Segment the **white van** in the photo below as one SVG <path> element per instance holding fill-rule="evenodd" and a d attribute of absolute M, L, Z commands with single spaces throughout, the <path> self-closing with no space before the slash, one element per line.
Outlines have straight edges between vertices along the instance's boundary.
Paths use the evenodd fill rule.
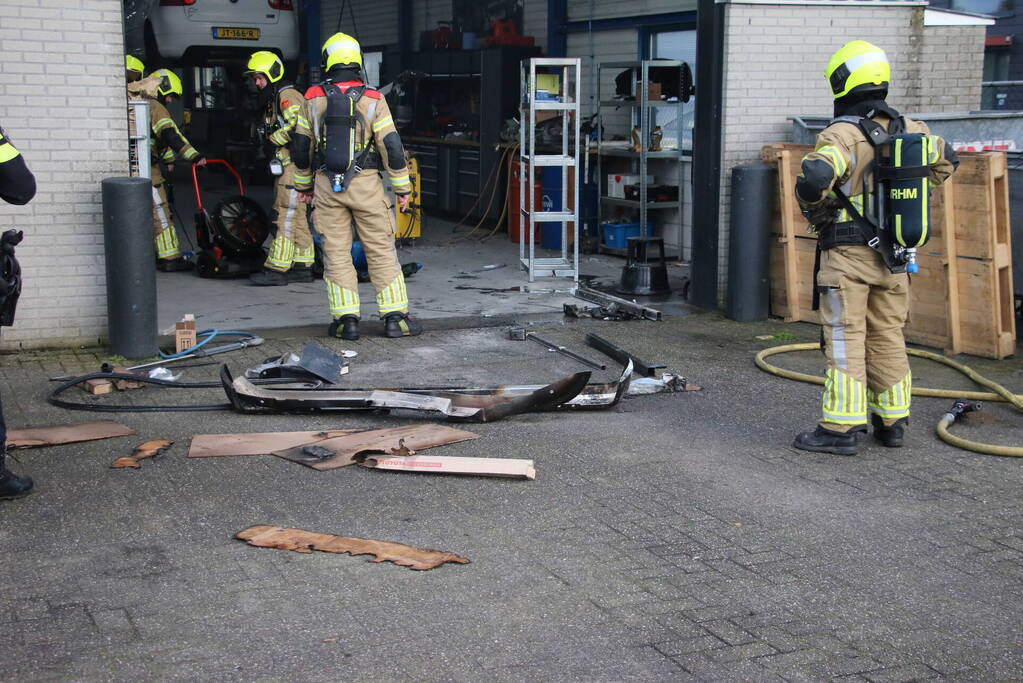
<path fill-rule="evenodd" d="M 147 63 L 160 59 L 200 61 L 223 56 L 233 56 L 258 50 L 272 50 L 280 53 L 284 60 L 293 60 L 298 57 L 299 43 L 298 20 L 294 5 L 295 0 L 155 0 L 145 27 Z"/>

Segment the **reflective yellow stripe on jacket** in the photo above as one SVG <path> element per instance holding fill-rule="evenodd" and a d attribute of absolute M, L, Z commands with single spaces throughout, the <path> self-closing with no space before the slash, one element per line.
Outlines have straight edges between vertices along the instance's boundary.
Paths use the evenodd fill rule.
<path fill-rule="evenodd" d="M 0 163 L 5 163 L 19 156 L 20 152 L 0 133 Z"/>

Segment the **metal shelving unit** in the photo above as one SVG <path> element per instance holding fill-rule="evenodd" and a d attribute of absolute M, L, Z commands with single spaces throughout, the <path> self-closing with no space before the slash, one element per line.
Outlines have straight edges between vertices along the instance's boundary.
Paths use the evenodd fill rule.
<path fill-rule="evenodd" d="M 682 162 L 689 154 L 680 148 L 649 151 L 653 112 L 664 109 L 675 111 L 676 145 L 681 146 L 684 135 L 684 102 L 680 99 L 674 102 L 648 100 L 651 67 L 683 67 L 684 62 L 667 60 L 601 62 L 598 66 L 598 82 L 606 83 L 605 72 L 609 70 L 632 70 L 633 76 L 630 86 L 632 94 L 639 93 L 643 96 L 637 100 L 600 100 L 599 109 L 628 107 L 630 111 L 630 123 L 625 137 L 631 141 L 632 130 L 638 126 L 641 144 L 639 152 L 619 146 L 610 146 L 602 139 L 603 129 L 603 111 L 599 118 L 597 146 L 598 182 L 601 189 L 600 204 L 637 209 L 639 213 L 640 235 L 647 236 L 648 210 L 675 209 L 679 210 L 678 243 L 680 249 L 683 242 L 683 230 L 681 214 L 683 203 L 683 193 L 680 186 L 677 200 L 664 202 L 648 201 L 648 184 L 649 160 L 668 160 L 678 163 L 678 176 L 680 184 L 682 179 Z M 630 159 L 630 166 L 639 177 L 639 200 L 632 200 L 606 196 L 604 160 L 608 157 Z M 628 250 L 606 247 L 603 229 L 600 229 L 598 248 L 602 253 L 625 255 Z"/>
<path fill-rule="evenodd" d="M 129 146 L 129 155 L 130 175 L 138 177 L 151 178 L 150 147 L 149 138 L 150 124 L 149 104 L 147 100 L 128 100 Z"/>
<path fill-rule="evenodd" d="M 528 173 L 520 173 L 520 212 L 526 234 L 519 239 L 519 253 L 520 265 L 528 274 L 528 282 L 534 282 L 536 277 L 570 277 L 577 282 L 579 274 L 578 241 L 579 173 L 569 188 L 569 168 L 581 168 L 579 125 L 580 75 L 581 60 L 577 58 L 532 58 L 520 68 L 520 135 L 519 158 L 521 163 L 528 164 Z M 535 205 L 534 186 L 536 168 L 561 168 L 561 210 L 532 210 Z M 561 154 L 537 153 L 536 135 L 537 113 L 541 111 L 554 111 L 562 117 Z M 561 256 L 552 258 L 536 258 L 535 230 L 538 223 L 561 223 Z M 559 93 L 553 95 L 555 100 L 537 100 L 535 83 L 538 67 L 547 73 L 554 69 L 560 69 Z M 573 210 L 568 210 L 570 191 Z M 570 229 L 572 238 L 569 246 Z"/>

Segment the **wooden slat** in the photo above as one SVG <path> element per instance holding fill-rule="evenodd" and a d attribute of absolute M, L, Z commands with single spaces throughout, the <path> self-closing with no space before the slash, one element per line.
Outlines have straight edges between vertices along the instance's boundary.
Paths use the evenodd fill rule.
<path fill-rule="evenodd" d="M 794 191 L 794 179 L 785 171 L 789 167 L 791 152 L 783 149 L 779 154 L 779 204 L 781 208 L 782 234 L 781 242 L 785 253 L 785 269 L 786 303 L 789 315 L 784 319 L 788 322 L 801 320 L 801 309 L 797 287 L 798 283 L 794 222 L 791 213 L 787 208 Z"/>
<path fill-rule="evenodd" d="M 949 183 L 944 190 L 944 201 L 942 205 L 942 223 L 946 228 L 943 233 L 943 244 L 945 248 L 944 269 L 946 288 L 947 340 L 944 346 L 947 353 L 957 354 L 962 351 L 962 336 L 960 316 L 960 306 L 958 282 L 958 261 L 957 241 L 955 231 L 946 227 L 954 225 L 955 208 L 957 193 L 954 183 Z"/>
<path fill-rule="evenodd" d="M 999 268 L 989 260 L 959 258 L 957 264 L 959 272 L 958 280 L 962 334 L 962 352 L 992 358 L 1003 358 L 1013 354 L 1015 345 L 1015 327 L 1012 305 L 1011 274 L 1007 267 Z"/>
<path fill-rule="evenodd" d="M 793 293 L 798 299 L 799 318 L 794 317 L 789 308 L 788 288 L 786 286 L 786 246 L 779 240 L 773 240 L 770 247 L 770 314 L 789 320 L 797 320 L 809 322 L 819 322 L 818 312 L 812 310 L 813 267 L 817 241 L 797 236 L 791 240 L 790 246 L 795 255 L 795 263 L 796 279 Z"/>

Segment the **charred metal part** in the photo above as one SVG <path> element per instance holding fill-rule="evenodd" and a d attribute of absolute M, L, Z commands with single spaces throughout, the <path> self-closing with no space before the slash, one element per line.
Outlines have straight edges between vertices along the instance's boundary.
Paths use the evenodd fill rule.
<path fill-rule="evenodd" d="M 575 318 L 589 317 L 594 319 L 614 321 L 619 321 L 635 319 L 636 316 L 622 311 L 614 304 L 607 306 L 598 306 L 586 307 L 574 304 L 564 303 L 563 308 L 565 315 Z"/>
<path fill-rule="evenodd" d="M 224 389 L 234 408 L 240 412 L 312 412 L 324 410 L 349 410 L 406 409 L 420 412 L 439 413 L 451 419 L 467 421 L 488 422 L 521 413 L 548 409 L 566 402 L 577 396 L 590 379 L 590 372 L 576 373 L 527 394 L 518 396 L 480 395 L 466 395 L 446 392 L 420 391 L 416 393 L 375 389 L 361 390 L 312 389 L 292 388 L 270 391 L 257 387 L 243 377 L 234 378 L 224 365 L 221 370 L 221 379 Z"/>
<path fill-rule="evenodd" d="M 633 363 L 636 374 L 647 377 L 656 377 L 658 371 L 666 368 L 665 364 L 655 363 L 647 363 L 636 356 L 594 333 L 588 333 L 585 338 L 588 345 L 624 365 L 628 360 Z"/>
<path fill-rule="evenodd" d="M 246 370 L 245 376 L 251 379 L 282 378 L 293 378 L 297 381 L 308 380 L 322 380 L 331 384 L 338 384 L 343 374 L 347 373 L 348 362 L 339 354 L 333 352 L 314 341 L 307 341 L 300 356 L 292 352 L 266 359 L 262 364 Z"/>
<path fill-rule="evenodd" d="M 557 352 L 592 368 L 600 370 L 606 370 L 606 364 L 597 363 L 563 346 L 539 337 L 532 332 L 524 330 L 523 328 L 511 328 L 509 331 L 509 338 L 515 340 L 529 340 L 537 342 L 547 348 L 548 350 Z"/>
<path fill-rule="evenodd" d="M 335 451 L 316 445 L 307 445 L 302 448 L 303 454 L 322 460 L 332 457 L 336 455 Z"/>
<path fill-rule="evenodd" d="M 585 384 L 577 394 L 569 400 L 557 402 L 552 400 L 545 405 L 535 407 L 534 410 L 543 411 L 566 409 L 606 409 L 618 404 L 629 389 L 633 366 L 629 362 L 618 381 L 601 384 Z M 547 388 L 536 385 L 511 386 L 507 385 L 493 389 L 458 389 L 448 390 L 408 389 L 402 390 L 411 393 L 428 391 L 430 395 L 451 397 L 463 403 L 470 402 L 489 396 L 502 397 L 506 400 L 521 400 Z"/>
<path fill-rule="evenodd" d="M 565 402 L 540 409 L 544 410 L 567 409 L 605 409 L 615 406 L 623 397 L 633 394 L 632 366 L 627 364 L 620 378 L 615 382 L 596 384 L 586 384 L 576 396 Z M 478 396 L 495 396 L 509 399 L 528 395 L 545 388 L 541 385 L 503 385 L 497 387 L 485 388 L 445 387 L 387 388 L 387 390 L 405 393 L 463 397 Z M 639 393 L 655 393 L 648 389 Z"/>
<path fill-rule="evenodd" d="M 673 373 L 663 373 L 660 378 L 652 377 L 645 377 L 634 380 L 630 386 L 629 396 L 644 395 L 658 393 L 678 393 L 701 389 L 693 385 L 688 385 L 687 378 Z"/>
<path fill-rule="evenodd" d="M 639 318 L 661 321 L 661 312 L 655 309 L 602 292 L 584 287 L 578 287 L 574 295 L 578 298 L 595 303 L 610 310 L 611 306 L 615 306 L 615 310 L 627 313 Z"/>

